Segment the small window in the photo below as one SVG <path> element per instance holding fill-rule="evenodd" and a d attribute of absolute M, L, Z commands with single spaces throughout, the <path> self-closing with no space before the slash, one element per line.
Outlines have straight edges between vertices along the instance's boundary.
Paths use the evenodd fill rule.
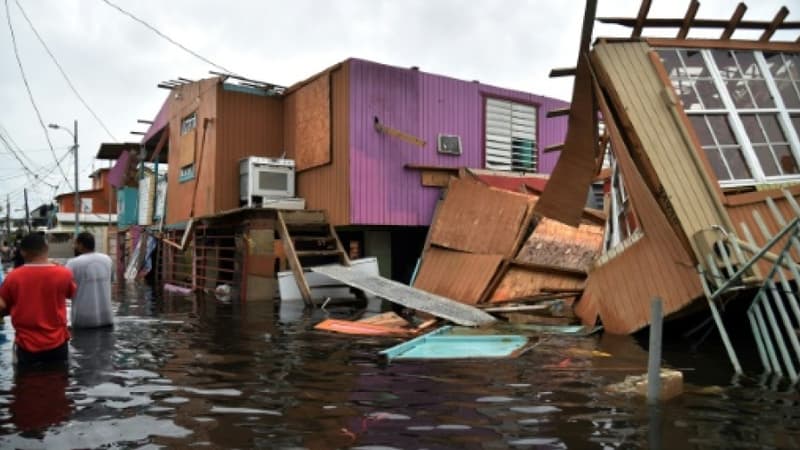
<path fill-rule="evenodd" d="M 538 164 L 538 149 L 536 141 L 537 119 L 537 107 L 504 100 L 490 98 L 486 100 L 485 113 L 485 154 L 486 168 L 496 170 L 527 172 L 536 172 Z"/>
<path fill-rule="evenodd" d="M 438 137 L 438 153 L 453 155 L 461 155 L 462 153 L 460 136 L 454 135 L 448 135 L 440 134 Z"/>
<path fill-rule="evenodd" d="M 181 123 L 181 129 L 180 134 L 183 135 L 187 134 L 196 128 L 196 123 L 197 117 L 196 112 L 194 112 L 184 118 Z"/>
<path fill-rule="evenodd" d="M 195 173 L 194 163 L 181 167 L 179 174 L 179 182 L 185 182 L 194 179 Z"/>

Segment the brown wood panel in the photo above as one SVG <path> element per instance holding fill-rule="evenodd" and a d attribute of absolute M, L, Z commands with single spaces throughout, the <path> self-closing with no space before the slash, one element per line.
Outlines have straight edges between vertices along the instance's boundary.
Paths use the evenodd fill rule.
<path fill-rule="evenodd" d="M 350 225 L 350 187 L 349 110 L 350 97 L 349 76 L 350 63 L 344 63 L 329 70 L 330 96 L 330 163 L 299 172 L 296 179 L 298 196 L 305 198 L 308 209 L 326 209 L 330 223 L 336 226 Z M 291 117 L 284 116 L 284 141 L 287 157 L 296 158 L 295 153 L 294 132 L 288 126 L 292 121 Z M 295 92 L 304 89 L 312 80 L 296 88 Z"/>
<path fill-rule="evenodd" d="M 527 214 L 530 198 L 523 194 L 518 194 L 489 187 L 478 181 L 468 178 L 459 178 L 451 181 L 445 197 L 439 209 L 437 218 L 431 229 L 431 244 L 472 253 L 501 254 L 507 257 L 513 256 L 519 233 Z"/>
<path fill-rule="evenodd" d="M 477 304 L 503 260 L 503 255 L 495 254 L 474 254 L 444 249 L 436 247 L 430 247 L 425 253 L 414 287 L 458 301 L 463 303 L 472 304 Z"/>
<path fill-rule="evenodd" d="M 641 173 L 635 164 L 624 141 L 615 117 L 602 95 L 598 94 L 599 104 L 608 129 L 613 151 L 616 157 L 632 203 L 638 214 L 644 235 L 614 257 L 597 266 L 590 272 L 584 295 L 575 310 L 585 323 L 594 324 L 598 314 L 606 330 L 612 333 L 625 334 L 635 331 L 649 324 L 650 308 L 650 298 L 660 296 L 664 302 L 664 311 L 667 315 L 680 310 L 703 294 L 692 256 L 683 246 L 656 199 L 648 188 Z"/>
<path fill-rule="evenodd" d="M 168 100 L 169 128 L 168 179 L 166 224 L 174 224 L 188 220 L 192 206 L 191 201 L 196 184 L 195 212 L 197 216 L 211 214 L 214 210 L 213 186 L 216 169 L 215 159 L 216 151 L 216 131 L 218 127 L 214 120 L 217 115 L 217 95 L 220 82 L 219 78 L 211 78 L 178 87 L 172 90 Z M 211 119 L 206 131 L 203 153 L 204 162 L 193 180 L 179 183 L 179 170 L 183 151 L 180 132 L 181 120 L 195 110 L 197 114 L 198 149 L 202 134 L 202 130 L 205 119 Z M 195 169 L 199 166 L 199 161 L 195 160 Z"/>
<path fill-rule="evenodd" d="M 591 86 L 592 79 L 588 59 L 582 52 L 578 62 L 566 138 L 564 148 L 535 209 L 537 214 L 551 218 L 576 227 L 580 222 L 590 185 L 595 175 L 595 151 L 597 139 L 597 116 Z"/>
<path fill-rule="evenodd" d="M 596 225 L 582 224 L 577 228 L 569 226 L 551 219 L 543 218 L 538 224 L 517 255 L 516 259 L 525 262 L 556 266 L 575 270 L 586 271 L 592 264 L 602 248 L 604 232 L 604 227 Z"/>
<path fill-rule="evenodd" d="M 582 290 L 585 285 L 585 279 L 574 275 L 554 273 L 543 271 L 533 270 L 529 268 L 511 266 L 503 276 L 499 284 L 492 294 L 489 301 L 493 303 L 500 303 L 522 297 L 534 296 L 553 290 Z"/>
<path fill-rule="evenodd" d="M 282 101 L 278 98 L 220 89 L 217 105 L 217 136 L 215 157 L 206 160 L 216 162 L 214 194 L 214 213 L 239 208 L 239 160 L 250 156 L 273 157 L 280 157 L 283 151 L 283 124 Z"/>
<path fill-rule="evenodd" d="M 285 131 L 288 150 L 293 154 L 296 161 L 296 167 L 299 172 L 329 163 L 331 159 L 331 108 L 330 75 L 327 71 L 291 93 L 284 98 L 285 116 Z"/>

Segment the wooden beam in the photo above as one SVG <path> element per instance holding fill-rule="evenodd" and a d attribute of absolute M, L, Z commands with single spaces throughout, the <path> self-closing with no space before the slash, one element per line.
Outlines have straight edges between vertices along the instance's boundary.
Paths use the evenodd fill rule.
<path fill-rule="evenodd" d="M 698 0 L 692 0 L 688 8 L 682 24 L 677 36 L 678 39 L 684 39 L 686 38 L 694 20 L 696 16 L 700 4 Z"/>
<path fill-rule="evenodd" d="M 571 67 L 569 68 L 557 68 L 551 69 L 549 76 L 550 78 L 554 78 L 568 76 L 574 76 L 576 73 L 576 67 Z"/>
<path fill-rule="evenodd" d="M 778 28 L 783 24 L 784 20 L 789 14 L 789 10 L 784 6 L 782 6 L 775 16 L 772 21 L 769 25 L 765 30 L 762 35 L 759 39 L 759 41 L 764 42 L 768 42 Z"/>
<path fill-rule="evenodd" d="M 570 111 L 570 108 L 561 108 L 557 109 L 554 109 L 547 112 L 546 117 L 549 118 L 559 117 L 562 116 L 569 115 Z"/>
<path fill-rule="evenodd" d="M 304 275 L 304 270 L 296 253 L 294 245 L 283 215 L 283 211 L 278 211 L 278 220 L 277 222 L 279 235 L 282 241 L 283 248 L 288 260 L 299 290 L 306 307 L 313 309 L 314 305 L 310 288 Z"/>
<path fill-rule="evenodd" d="M 543 153 L 549 153 L 563 150 L 564 146 L 564 142 L 559 144 L 551 145 L 543 149 Z"/>
<path fill-rule="evenodd" d="M 642 0 L 639 11 L 635 20 L 632 32 L 631 37 L 640 37 L 651 5 L 651 0 Z"/>
<path fill-rule="evenodd" d="M 652 18 L 644 21 L 643 27 L 660 28 L 679 28 L 683 22 L 683 18 Z M 712 19 L 695 19 L 692 25 L 695 28 L 725 28 L 728 24 L 728 20 Z M 600 23 L 612 24 L 630 27 L 636 26 L 636 18 L 619 18 L 607 17 L 597 19 Z M 761 21 L 741 21 L 737 27 L 741 29 L 751 29 L 762 30 L 766 29 L 770 26 L 771 22 Z M 782 22 L 776 29 L 800 29 L 800 21 Z"/>
<path fill-rule="evenodd" d="M 720 39 L 725 40 L 730 39 L 732 35 L 737 28 L 741 22 L 744 15 L 747 9 L 745 2 L 740 2 L 734 12 L 731 18 L 728 22 L 720 38 Z"/>
<path fill-rule="evenodd" d="M 424 147 L 427 142 L 419 138 L 410 134 L 390 127 L 383 124 L 379 121 L 378 117 L 374 117 L 374 127 L 377 132 L 386 134 L 390 136 L 395 137 L 406 142 L 419 147 Z"/>
<path fill-rule="evenodd" d="M 770 41 L 766 42 L 747 40 L 741 40 L 695 39 L 691 38 L 687 39 L 661 38 L 646 38 L 645 41 L 652 47 L 661 48 L 665 47 L 682 48 L 701 48 L 714 49 L 737 50 L 758 50 L 774 52 L 784 52 L 793 53 L 800 52 L 800 42 L 780 41 Z"/>
<path fill-rule="evenodd" d="M 593 32 L 593 28 L 596 16 L 597 0 L 586 0 L 586 4 L 583 17 L 581 37 L 578 59 L 579 61 L 583 53 L 587 53 L 589 51 Z"/>

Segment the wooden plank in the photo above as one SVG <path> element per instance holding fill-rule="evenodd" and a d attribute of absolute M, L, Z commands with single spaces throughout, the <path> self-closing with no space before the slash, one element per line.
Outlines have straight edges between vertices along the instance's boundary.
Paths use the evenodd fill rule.
<path fill-rule="evenodd" d="M 585 277 L 579 277 L 572 274 L 557 273 L 556 271 L 546 271 L 536 268 L 517 265 L 512 265 L 507 270 L 489 299 L 490 304 L 516 301 L 523 297 L 535 297 L 554 289 L 577 291 L 582 290 L 585 285 Z M 558 295 L 564 298 L 564 293 Z"/>
<path fill-rule="evenodd" d="M 639 37 L 643 29 L 651 4 L 651 0 L 642 0 L 639 11 L 636 18 L 634 23 L 632 32 L 631 37 Z"/>
<path fill-rule="evenodd" d="M 474 254 L 444 249 L 432 246 L 425 254 L 413 287 L 420 289 L 467 304 L 477 304 L 481 299 L 483 294 L 503 260 L 503 255 Z"/>
<path fill-rule="evenodd" d="M 658 28 L 679 28 L 683 22 L 683 18 L 648 18 L 643 23 L 643 27 Z M 730 21 L 723 19 L 696 19 L 692 27 L 699 28 L 726 28 Z M 599 22 L 635 28 L 638 18 L 604 17 L 595 19 Z M 742 21 L 738 24 L 738 28 L 743 29 L 763 30 L 769 28 L 772 22 L 762 21 Z M 777 29 L 800 29 L 800 22 L 795 21 L 791 22 L 784 22 L 779 25 Z"/>
<path fill-rule="evenodd" d="M 690 29 L 695 18 L 700 5 L 698 0 L 692 0 L 689 6 L 685 15 L 677 36 L 678 39 L 685 39 L 687 36 Z"/>
<path fill-rule="evenodd" d="M 326 224 L 327 222 L 324 210 L 291 210 L 289 211 L 281 211 L 284 222 L 287 226 L 303 224 Z"/>
<path fill-rule="evenodd" d="M 666 48 L 690 48 L 694 49 L 699 48 L 711 49 L 742 50 L 748 51 L 759 50 L 773 52 L 786 52 L 791 53 L 800 51 L 800 44 L 797 42 L 784 42 L 774 41 L 764 42 L 752 40 L 725 40 L 711 39 L 689 38 L 685 39 L 663 38 L 652 37 L 644 39 L 651 47 Z"/>
<path fill-rule="evenodd" d="M 329 265 L 318 267 L 311 267 L 312 271 L 317 272 L 373 295 L 397 304 L 433 315 L 460 325 L 469 326 L 478 326 L 492 323 L 496 321 L 492 316 L 474 307 L 440 296 L 433 294 L 381 277 L 358 272 L 346 267 L 334 265 Z"/>
<path fill-rule="evenodd" d="M 569 76 L 576 76 L 576 67 L 570 67 L 568 68 L 555 68 L 550 70 L 549 77 L 552 78 L 562 77 Z"/>
<path fill-rule="evenodd" d="M 567 115 L 567 117 L 570 113 L 570 108 L 559 108 L 557 109 L 553 109 L 547 112 L 546 117 L 549 118 L 559 117 Z"/>
<path fill-rule="evenodd" d="M 543 149 L 543 153 L 549 153 L 553 152 L 562 151 L 564 148 L 564 143 L 559 143 L 561 144 L 556 144 L 548 146 Z"/>
<path fill-rule="evenodd" d="M 741 22 L 744 15 L 747 9 L 745 2 L 740 2 L 737 6 L 731 18 L 725 26 L 724 30 L 719 38 L 722 40 L 729 40 L 736 29 Z"/>
<path fill-rule="evenodd" d="M 327 214 L 325 214 L 325 219 L 328 224 L 329 234 L 335 239 L 336 247 L 340 254 L 340 263 L 344 266 L 350 266 L 351 262 L 347 253 L 344 248 L 340 238 L 339 238 L 338 234 L 333 226 L 327 219 Z"/>
<path fill-rule="evenodd" d="M 583 270 L 577 269 L 551 264 L 547 264 L 517 260 L 511 260 L 510 265 L 514 268 L 523 268 L 533 272 L 538 272 L 552 274 L 566 275 L 581 279 L 586 278 L 587 272 Z"/>
<path fill-rule="evenodd" d="M 283 217 L 283 211 L 278 211 L 278 220 L 277 222 L 279 234 L 282 240 L 283 248 L 288 260 L 297 284 L 306 307 L 314 307 L 310 288 L 305 278 L 303 268 L 296 253 L 295 248 Z"/>
<path fill-rule="evenodd" d="M 383 133 L 390 136 L 395 137 L 406 142 L 419 147 L 425 147 L 426 141 L 419 138 L 410 134 L 394 128 L 390 127 L 379 122 L 378 116 L 374 118 L 374 127 L 379 133 Z"/>
<path fill-rule="evenodd" d="M 774 34 L 776 30 L 780 28 L 783 23 L 785 18 L 788 16 L 789 12 L 788 8 L 786 6 L 782 6 L 768 26 L 764 31 L 758 41 L 764 42 L 768 42 Z"/>

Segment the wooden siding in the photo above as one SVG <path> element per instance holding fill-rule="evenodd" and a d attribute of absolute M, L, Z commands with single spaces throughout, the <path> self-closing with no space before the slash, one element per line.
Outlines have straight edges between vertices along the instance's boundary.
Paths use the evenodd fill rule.
<path fill-rule="evenodd" d="M 168 177 L 166 224 L 173 224 L 188 220 L 192 206 L 191 201 L 196 182 L 198 183 L 195 204 L 195 217 L 212 213 L 214 209 L 214 183 L 216 168 L 215 160 L 217 123 L 213 120 L 209 123 L 205 137 L 205 143 L 201 144 L 204 119 L 216 119 L 216 104 L 220 82 L 218 78 L 211 78 L 175 88 L 171 93 L 168 111 L 169 134 Z M 182 144 L 189 141 L 183 140 L 180 132 L 182 119 L 196 110 L 197 114 L 196 125 L 197 139 L 195 147 L 198 153 L 194 160 L 195 168 L 195 179 L 180 183 L 179 178 L 181 155 L 190 150 L 183 148 Z M 200 146 L 204 146 L 202 152 L 203 163 L 200 164 Z"/>
<path fill-rule="evenodd" d="M 213 207 L 214 213 L 239 208 L 239 160 L 249 156 L 280 157 L 283 151 L 283 122 L 282 103 L 279 98 L 226 90 L 222 88 L 218 91 L 217 108 L 217 138 L 214 157 L 205 161 L 214 161 L 216 168 L 213 190 L 215 197 Z"/>
<path fill-rule="evenodd" d="M 629 141 L 632 158 L 642 172 L 643 179 L 652 191 L 684 246 L 692 249 L 695 256 L 705 254 L 708 249 L 694 241 L 695 235 L 716 225 L 730 230 L 730 222 L 718 196 L 717 187 L 711 184 L 697 155 L 698 149 L 685 138 L 693 133 L 671 108 L 681 107 L 669 103 L 671 88 L 664 84 L 649 56 L 650 47 L 644 42 L 614 43 L 601 42 L 593 48 L 593 63 L 601 82 L 608 93 Z M 646 215 L 640 212 L 639 217 Z"/>
<path fill-rule="evenodd" d="M 479 302 L 483 294 L 503 260 L 504 254 L 474 254 L 434 247 L 430 247 L 426 252 L 417 278 L 414 283 L 414 287 L 464 303 L 475 304 Z"/>
<path fill-rule="evenodd" d="M 297 195 L 306 199 L 307 209 L 323 209 L 327 211 L 329 220 L 334 226 L 350 225 L 350 196 L 349 175 L 350 171 L 349 150 L 350 93 L 349 64 L 342 64 L 329 72 L 330 84 L 329 95 L 330 115 L 330 163 L 299 172 L 296 179 Z M 295 142 L 293 138 L 295 131 L 288 128 L 292 120 L 284 120 L 284 144 L 289 158 L 295 158 Z M 310 81 L 289 94 L 289 98 L 302 92 L 306 89 L 314 89 L 314 82 Z"/>
<path fill-rule="evenodd" d="M 620 253 L 594 268 L 589 276 L 584 294 L 576 308 L 576 312 L 585 323 L 594 325 L 598 314 L 607 332 L 618 334 L 631 333 L 647 325 L 650 317 L 650 299 L 658 295 L 663 301 L 665 316 L 678 311 L 702 295 L 702 289 L 691 254 L 683 245 L 655 197 L 648 188 L 640 171 L 636 166 L 624 141 L 616 121 L 603 97 L 599 95 L 598 100 L 611 140 L 611 144 L 633 206 L 638 214 L 643 235 Z"/>

